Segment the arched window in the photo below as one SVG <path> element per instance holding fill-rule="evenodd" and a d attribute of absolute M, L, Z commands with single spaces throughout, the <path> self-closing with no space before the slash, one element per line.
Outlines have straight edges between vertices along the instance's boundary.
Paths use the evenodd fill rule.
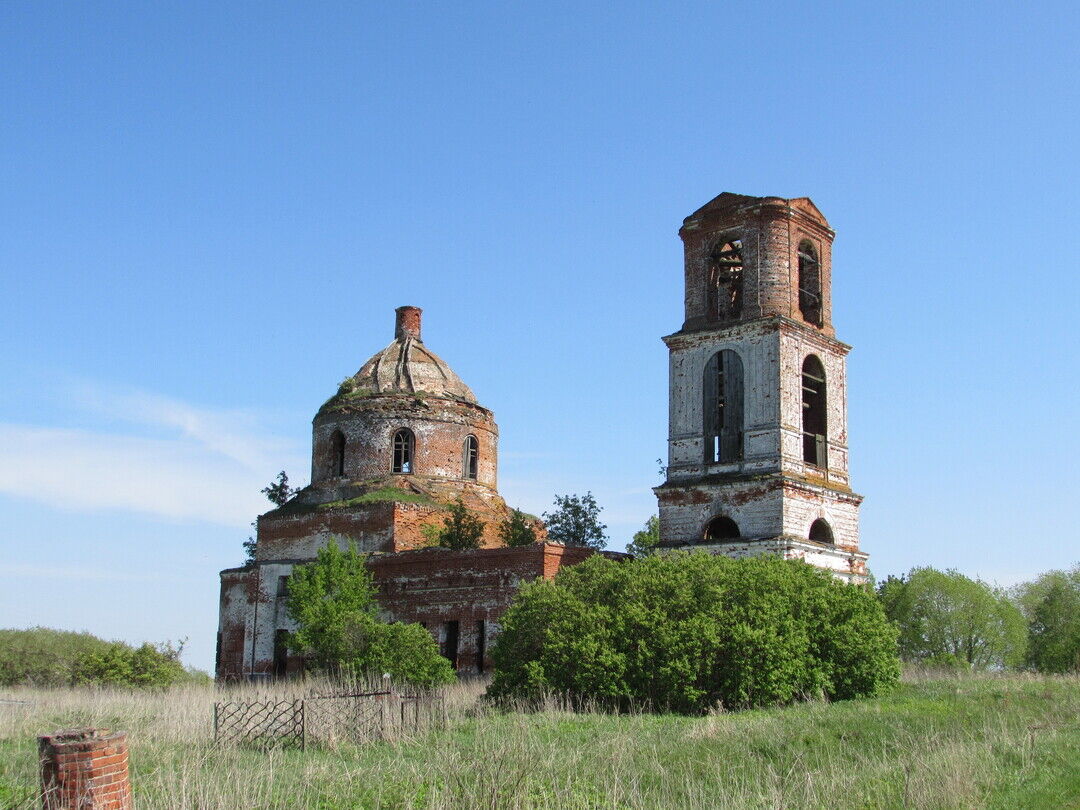
<path fill-rule="evenodd" d="M 742 244 L 740 239 L 732 239 L 723 243 L 709 255 L 707 281 L 707 302 L 709 317 L 722 320 L 736 318 L 741 313 L 743 292 L 743 267 Z"/>
<path fill-rule="evenodd" d="M 825 370 L 821 361 L 816 355 L 809 355 L 804 362 L 802 368 L 802 411 L 803 433 L 803 460 L 822 468 L 827 467 L 827 403 Z"/>
<path fill-rule="evenodd" d="M 827 521 L 823 519 L 816 519 L 810 527 L 809 535 L 809 539 L 816 542 L 830 544 L 834 543 L 833 533 Z"/>
<path fill-rule="evenodd" d="M 712 356 L 705 366 L 703 385 L 704 402 L 703 408 L 706 462 L 711 463 L 735 461 L 742 458 L 743 408 L 743 366 L 739 355 L 731 350 L 725 349 Z"/>
<path fill-rule="evenodd" d="M 392 472 L 396 473 L 409 474 L 413 472 L 414 441 L 413 433 L 407 429 L 400 429 L 393 436 L 393 457 Z"/>
<path fill-rule="evenodd" d="M 345 475 L 345 447 L 346 443 L 343 433 L 339 430 L 335 430 L 331 437 L 330 444 L 330 473 L 331 477 L 341 477 Z"/>
<path fill-rule="evenodd" d="M 729 517 L 723 516 L 715 518 L 709 522 L 704 531 L 704 541 L 711 541 L 736 539 L 741 536 L 739 528 L 735 521 Z"/>
<path fill-rule="evenodd" d="M 463 478 L 476 480 L 478 476 L 478 456 L 479 452 L 478 441 L 475 436 L 469 435 L 464 442 L 463 457 Z"/>
<path fill-rule="evenodd" d="M 822 304 L 820 266 L 816 251 L 810 241 L 804 239 L 800 244 L 798 250 L 798 272 L 799 306 L 801 314 L 807 322 L 817 326 L 822 326 Z"/>

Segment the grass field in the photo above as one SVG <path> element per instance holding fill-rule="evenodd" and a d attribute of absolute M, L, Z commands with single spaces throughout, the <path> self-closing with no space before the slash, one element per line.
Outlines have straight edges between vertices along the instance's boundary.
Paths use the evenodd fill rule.
<path fill-rule="evenodd" d="M 843 808 L 1080 808 L 1080 679 L 1024 676 L 940 677 L 909 675 L 894 694 L 878 699 L 713 715 L 700 718 L 646 715 L 614 716 L 597 712 L 573 713 L 554 705 L 535 713 L 496 713 L 476 706 L 483 684 L 463 684 L 447 689 L 448 728 L 370 745 L 267 752 L 212 746 L 212 705 L 222 695 L 209 686 L 155 694 L 68 690 L 0 690 L 0 705 L 0 808 L 37 808 L 36 734 L 88 724 L 128 732 L 137 808 L 781 808 L 812 807 Z"/>

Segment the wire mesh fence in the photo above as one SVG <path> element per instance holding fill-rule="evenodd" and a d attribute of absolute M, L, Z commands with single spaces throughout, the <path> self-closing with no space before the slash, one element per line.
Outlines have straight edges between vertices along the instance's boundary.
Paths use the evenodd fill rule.
<path fill-rule="evenodd" d="M 409 695 L 388 691 L 340 694 L 314 694 L 291 700 L 264 700 L 219 702 L 214 705 L 214 739 L 217 744 L 262 747 L 294 747 L 303 749 L 312 744 L 335 746 L 345 743 L 362 744 L 381 739 L 389 739 L 445 726 L 445 708 L 440 696 L 424 694 Z"/>

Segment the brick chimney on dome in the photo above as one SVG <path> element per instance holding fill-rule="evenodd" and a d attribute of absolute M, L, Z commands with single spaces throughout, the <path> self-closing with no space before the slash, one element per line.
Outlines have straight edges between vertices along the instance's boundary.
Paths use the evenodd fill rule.
<path fill-rule="evenodd" d="M 415 340 L 422 342 L 421 335 L 421 321 L 422 309 L 414 306 L 400 306 L 396 310 L 395 340 L 403 340 L 410 337 Z"/>

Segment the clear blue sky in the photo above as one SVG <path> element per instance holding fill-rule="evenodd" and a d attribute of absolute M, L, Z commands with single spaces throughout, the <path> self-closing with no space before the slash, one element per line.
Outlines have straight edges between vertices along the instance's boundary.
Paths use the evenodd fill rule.
<path fill-rule="evenodd" d="M 249 522 L 268 505 L 257 492 L 280 468 L 307 482 L 311 416 L 339 382 L 391 339 L 394 306 L 423 306 L 425 339 L 495 412 L 501 429 L 500 489 L 513 504 L 540 513 L 557 493 L 594 491 L 618 549 L 655 509 L 656 459 L 666 454 L 666 351 L 659 338 L 682 324 L 680 219 L 720 192 L 812 197 L 834 226 L 834 317 L 839 338 L 855 346 L 849 360 L 851 465 L 855 489 L 865 494 L 861 540 L 878 577 L 928 563 L 1009 584 L 1079 559 L 1076 502 L 1079 438 L 1077 308 L 1079 22 L 1074 4 L 543 3 L 7 2 L 0 4 L 0 257 L 4 350 L 0 355 L 0 626 L 51 625 L 134 641 L 189 637 L 189 663 L 212 666 L 219 569 L 240 563 Z"/>

